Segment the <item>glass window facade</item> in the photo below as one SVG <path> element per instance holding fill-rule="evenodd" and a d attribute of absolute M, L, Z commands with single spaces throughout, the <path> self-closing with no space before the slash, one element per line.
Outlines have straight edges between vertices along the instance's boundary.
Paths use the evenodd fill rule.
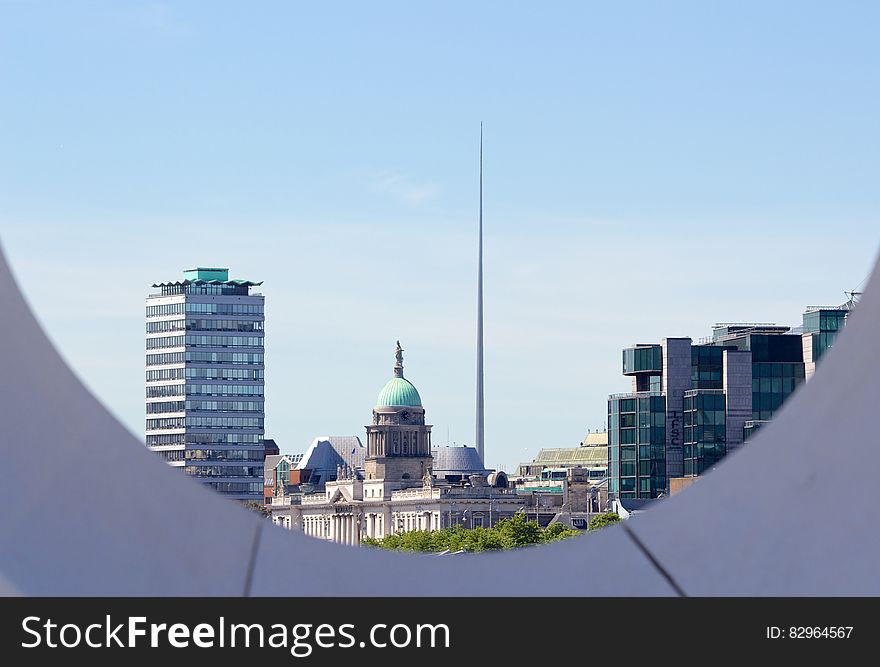
<path fill-rule="evenodd" d="M 805 334 L 811 335 L 812 341 L 812 358 L 807 361 L 818 362 L 824 354 L 833 344 L 840 330 L 845 326 L 848 310 L 842 309 L 818 309 L 805 313 L 803 317 L 803 329 Z"/>
<path fill-rule="evenodd" d="M 723 389 L 723 353 L 725 349 L 732 349 L 728 346 L 710 345 L 696 345 L 691 347 L 692 361 L 692 371 L 691 386 L 695 389 Z"/>
<path fill-rule="evenodd" d="M 658 374 L 662 373 L 662 348 L 658 345 L 652 345 L 648 346 L 639 346 L 623 349 L 623 374 L 627 375 L 639 373 L 649 373 Z"/>
<path fill-rule="evenodd" d="M 684 476 L 698 476 L 721 460 L 726 453 L 726 397 L 721 390 L 696 390 L 686 392 L 683 401 L 684 436 L 683 443 Z"/>
<path fill-rule="evenodd" d="M 250 294 L 251 283 L 227 283 L 188 282 L 161 286 L 160 294 L 147 298 L 146 313 L 146 414 L 147 445 L 161 452 L 167 462 L 223 493 L 241 500 L 263 501 L 264 379 L 264 304 L 262 296 Z M 154 300 L 173 295 L 172 303 L 157 304 Z"/>
<path fill-rule="evenodd" d="M 795 390 L 804 382 L 805 372 L 804 364 L 800 362 L 752 362 L 752 420 L 769 420 Z"/>
<path fill-rule="evenodd" d="M 618 498 L 655 498 L 666 489 L 665 443 L 666 401 L 662 394 L 646 393 L 610 397 L 608 403 L 608 416 L 609 458 L 608 462 L 609 494 Z"/>

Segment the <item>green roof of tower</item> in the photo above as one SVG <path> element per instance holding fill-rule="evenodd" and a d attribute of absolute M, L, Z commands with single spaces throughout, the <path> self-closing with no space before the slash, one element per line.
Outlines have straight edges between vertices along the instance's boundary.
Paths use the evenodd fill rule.
<path fill-rule="evenodd" d="M 422 407 L 420 396 L 414 385 L 403 377 L 403 350 L 397 340 L 396 353 L 396 362 L 393 369 L 394 375 L 384 386 L 377 399 L 376 407 Z"/>
<path fill-rule="evenodd" d="M 397 407 L 401 406 L 418 407 L 422 406 L 419 394 L 413 384 L 404 378 L 400 377 L 394 377 L 388 381 L 379 394 L 376 405 L 378 407 Z"/>
<path fill-rule="evenodd" d="M 229 272 L 229 268 L 215 268 L 197 267 L 199 268 L 189 269 L 184 271 L 184 280 L 188 280 L 193 281 L 197 280 L 208 281 L 216 280 L 224 282 L 229 280 L 228 276 Z"/>

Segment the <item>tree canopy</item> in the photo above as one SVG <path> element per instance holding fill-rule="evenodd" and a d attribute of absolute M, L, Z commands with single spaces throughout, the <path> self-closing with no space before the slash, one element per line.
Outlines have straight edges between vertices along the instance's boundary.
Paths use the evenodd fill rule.
<path fill-rule="evenodd" d="M 592 517 L 588 525 L 588 530 L 591 531 L 606 527 L 606 526 L 614 524 L 621 520 L 617 514 L 613 512 L 606 512 Z"/>
<path fill-rule="evenodd" d="M 362 544 L 390 550 L 439 553 L 445 550 L 475 552 L 516 548 L 561 540 L 578 535 L 579 531 L 569 528 L 563 524 L 557 523 L 541 529 L 535 521 L 529 521 L 521 513 L 510 518 L 501 520 L 491 528 L 478 527 L 467 529 L 457 526 L 440 530 L 417 530 L 393 534 L 381 539 L 368 538 L 362 539 Z"/>

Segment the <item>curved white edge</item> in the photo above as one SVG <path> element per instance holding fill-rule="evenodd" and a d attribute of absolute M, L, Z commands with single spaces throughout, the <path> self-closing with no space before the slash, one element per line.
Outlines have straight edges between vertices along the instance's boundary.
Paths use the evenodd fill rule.
<path fill-rule="evenodd" d="M 676 593 L 621 529 L 608 529 L 557 543 L 504 552 L 439 556 L 390 552 L 370 548 L 333 545 L 275 526 L 269 526 L 262 536 L 250 594 L 256 596 L 487 596 L 670 596 Z"/>
<path fill-rule="evenodd" d="M 621 532 L 574 545 L 554 545 L 541 551 L 476 559 L 402 555 L 332 545 L 271 526 L 255 514 L 238 507 L 165 465 L 101 406 L 61 360 L 29 310 L 0 251 L 0 406 L 4 479 L 0 487 L 0 533 L 5 539 L 0 555 L 0 574 L 25 595 L 240 595 L 244 594 L 331 595 L 513 595 L 524 589 L 546 594 L 543 582 L 530 581 L 541 568 L 579 570 L 571 594 L 669 594 L 671 590 Z M 598 567 L 601 546 L 613 559 Z"/>
<path fill-rule="evenodd" d="M 0 493 L 1 576 L 24 595 L 444 595 L 467 596 L 530 595 L 673 595 L 675 589 L 621 526 L 544 547 L 500 553 L 436 557 L 392 553 L 332 545 L 278 528 L 207 490 L 164 465 L 96 401 L 59 357 L 29 310 L 0 251 L 0 435 L 5 466 Z M 828 527 L 818 493 L 853 492 L 836 509 L 844 514 L 877 497 L 872 474 L 863 457 L 870 452 L 871 406 L 877 406 L 878 389 L 869 385 L 878 361 L 868 362 L 873 323 L 880 321 L 880 291 L 876 274 L 858 312 L 822 365 L 820 373 L 754 441 L 689 490 L 629 523 L 656 558 L 688 594 L 844 594 L 858 590 L 862 577 L 877 560 L 880 543 L 862 517 L 851 516 Z M 860 445 L 845 448 L 840 439 L 862 438 Z M 853 424 L 835 430 L 846 414 Z M 867 588 L 878 591 L 876 576 Z M 842 456 L 828 456 L 835 445 Z"/>

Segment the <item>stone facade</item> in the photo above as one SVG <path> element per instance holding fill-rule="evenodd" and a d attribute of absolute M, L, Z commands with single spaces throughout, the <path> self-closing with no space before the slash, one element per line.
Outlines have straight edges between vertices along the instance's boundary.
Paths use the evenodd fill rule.
<path fill-rule="evenodd" d="M 415 388 L 403 377 L 402 350 L 398 344 L 394 375 L 382 391 L 372 414 L 372 423 L 366 427 L 367 441 L 363 478 L 354 470 L 340 471 L 336 481 L 326 483 L 324 491 L 295 497 L 273 497 L 269 508 L 274 523 L 318 538 L 349 545 L 359 545 L 364 537 L 380 539 L 395 533 L 416 530 L 435 530 L 455 526 L 470 527 L 489 527 L 527 507 L 528 497 L 518 496 L 514 490 L 490 485 L 485 475 L 475 474 L 457 484 L 438 479 L 432 474 L 431 427 L 425 423 L 425 411 Z M 497 475 L 493 478 L 506 485 L 506 476 Z"/>

